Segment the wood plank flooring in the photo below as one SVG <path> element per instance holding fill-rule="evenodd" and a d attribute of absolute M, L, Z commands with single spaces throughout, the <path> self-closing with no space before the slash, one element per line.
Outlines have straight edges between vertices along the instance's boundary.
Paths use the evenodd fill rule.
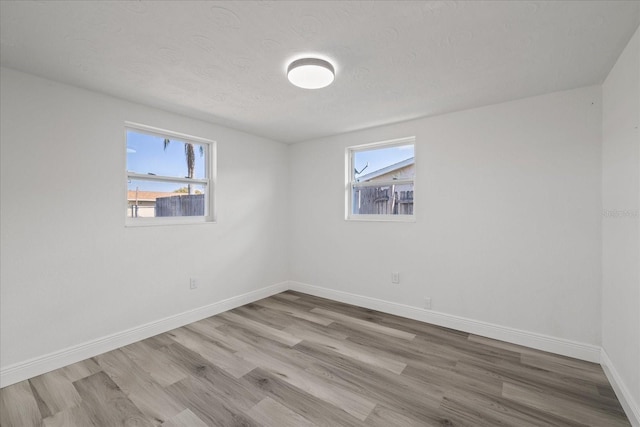
<path fill-rule="evenodd" d="M 54 426 L 190 426 L 272 426 L 276 427 L 339 426 L 630 426 L 599 364 L 584 362 L 299 293 L 289 291 L 7 387 L 0 390 L 0 423 L 1 427 Z"/>

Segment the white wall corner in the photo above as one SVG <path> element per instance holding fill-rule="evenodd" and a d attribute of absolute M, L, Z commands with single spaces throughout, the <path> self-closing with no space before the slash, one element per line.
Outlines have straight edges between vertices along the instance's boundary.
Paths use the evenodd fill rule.
<path fill-rule="evenodd" d="M 290 284 L 290 289 L 301 292 L 391 314 L 486 337 L 553 353 L 595 363 L 600 363 L 600 347 L 598 346 L 531 332 L 439 312 L 354 294 L 293 281 Z"/>
<path fill-rule="evenodd" d="M 601 364 L 606 376 L 609 381 L 629 420 L 632 426 L 636 427 L 640 427 L 640 403 L 634 401 L 631 393 L 620 375 L 616 369 L 604 348 L 601 348 Z"/>
<path fill-rule="evenodd" d="M 7 386 L 98 355 L 203 319 L 282 292 L 289 288 L 289 282 L 285 281 L 243 294 L 151 322 L 120 332 L 83 343 L 15 364 L 0 368 L 0 388 Z"/>

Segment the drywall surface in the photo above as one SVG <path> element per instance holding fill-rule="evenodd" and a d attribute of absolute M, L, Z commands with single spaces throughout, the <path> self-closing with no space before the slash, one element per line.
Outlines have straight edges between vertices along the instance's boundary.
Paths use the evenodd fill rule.
<path fill-rule="evenodd" d="M 589 344 L 600 345 L 601 215 L 601 87 L 595 86 L 546 95 L 305 142 L 291 146 L 290 185 L 291 219 L 291 277 L 294 281 L 422 308 L 423 298 L 430 297 L 435 311 Z M 410 136 L 416 136 L 415 222 L 358 222 L 345 220 L 345 147 Z M 391 284 L 391 272 L 400 272 L 400 284 Z"/>
<path fill-rule="evenodd" d="M 640 34 L 637 30 L 603 84 L 603 140 L 602 163 L 603 239 L 602 339 L 602 345 L 635 401 L 636 408 L 640 408 L 640 220 L 640 146 Z"/>
<path fill-rule="evenodd" d="M 2 68 L 1 73 L 1 331 L 1 363 L 4 367 L 252 291 L 288 279 L 288 265 L 285 241 L 281 237 L 286 231 L 288 162 L 287 146 L 255 136 Z M 217 141 L 217 224 L 125 228 L 126 195 L 124 121 L 140 123 Z M 197 277 L 199 288 L 189 290 L 189 277 Z"/>

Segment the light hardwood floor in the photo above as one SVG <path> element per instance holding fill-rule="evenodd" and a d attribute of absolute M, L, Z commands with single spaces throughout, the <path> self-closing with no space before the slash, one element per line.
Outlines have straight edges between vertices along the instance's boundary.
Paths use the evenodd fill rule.
<path fill-rule="evenodd" d="M 0 424 L 4 427 L 21 426 L 267 426 L 545 426 L 626 426 L 630 425 L 600 365 L 576 360 L 319 298 L 289 291 L 4 388 L 0 392 Z"/>

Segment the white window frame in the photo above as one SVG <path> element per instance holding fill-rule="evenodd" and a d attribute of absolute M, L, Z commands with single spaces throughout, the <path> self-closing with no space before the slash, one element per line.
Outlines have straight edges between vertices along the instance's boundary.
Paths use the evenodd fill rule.
<path fill-rule="evenodd" d="M 215 201 L 216 163 L 216 141 L 159 128 L 132 122 L 125 122 L 124 130 L 125 176 L 125 196 L 128 192 L 128 180 L 157 181 L 182 184 L 196 184 L 205 186 L 205 216 L 155 217 L 144 218 L 140 217 L 128 217 L 126 213 L 128 206 L 124 209 L 125 213 L 126 227 L 195 224 L 216 223 Z M 177 139 L 181 141 L 195 143 L 204 147 L 205 165 L 205 179 L 195 179 L 157 175 L 141 174 L 128 171 L 126 167 L 126 157 L 127 135 L 128 130 L 169 139 Z M 128 205 L 126 195 L 124 205 Z"/>
<path fill-rule="evenodd" d="M 416 206 L 415 197 L 417 169 L 418 169 L 416 140 L 415 136 L 401 138 L 347 147 L 345 151 L 346 178 L 345 189 L 345 220 L 352 221 L 373 221 L 396 222 L 416 222 Z M 403 179 L 383 181 L 377 181 L 365 183 L 357 182 L 355 176 L 355 172 L 354 153 L 365 151 L 404 145 L 413 145 L 414 149 L 414 155 L 415 173 L 413 179 Z M 400 184 L 413 184 L 414 197 L 413 214 L 409 215 L 400 215 L 388 214 L 384 215 L 370 214 L 353 214 L 353 188 L 362 187 L 397 185 Z"/>

